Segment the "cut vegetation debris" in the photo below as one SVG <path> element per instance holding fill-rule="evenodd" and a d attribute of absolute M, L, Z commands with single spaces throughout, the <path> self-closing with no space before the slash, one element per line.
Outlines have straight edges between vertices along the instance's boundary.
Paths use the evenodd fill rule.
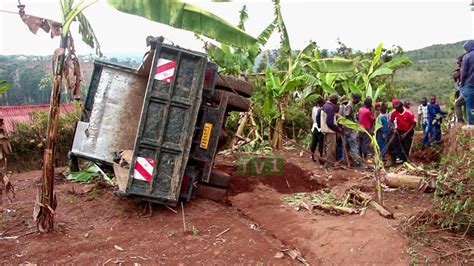
<path fill-rule="evenodd" d="M 363 210 L 369 206 L 375 209 L 382 216 L 386 218 L 393 218 L 393 214 L 371 198 L 369 195 L 357 189 L 350 188 L 345 190 L 341 197 L 338 197 L 334 191 L 326 191 L 324 190 L 318 193 L 297 193 L 283 198 L 283 202 L 296 207 L 296 210 L 305 209 L 312 213 L 313 209 L 316 208 L 335 214 L 354 214 L 363 213 Z"/>
<path fill-rule="evenodd" d="M 94 163 L 93 163 L 88 166 L 88 167 L 81 171 L 74 172 L 70 172 L 67 176 L 67 180 L 74 182 L 86 183 L 90 183 L 91 182 L 96 178 L 102 176 L 108 184 L 109 184 L 113 185 L 114 183 L 112 179 L 114 176 L 110 174 L 106 174 L 101 168 Z"/>

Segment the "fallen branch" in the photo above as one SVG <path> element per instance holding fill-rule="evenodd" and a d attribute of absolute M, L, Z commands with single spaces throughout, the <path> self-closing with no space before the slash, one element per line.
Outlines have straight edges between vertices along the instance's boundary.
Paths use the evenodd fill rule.
<path fill-rule="evenodd" d="M 216 238 L 220 237 L 221 236 L 230 230 L 230 228 L 228 228 L 226 229 L 217 235 L 216 234 Z"/>
<path fill-rule="evenodd" d="M 359 190 L 355 189 L 353 189 L 352 192 L 357 198 L 364 202 L 367 202 L 368 205 L 372 207 L 382 216 L 386 218 L 393 219 L 393 214 L 384 207 L 372 199 L 370 196 L 363 192 Z"/>
<path fill-rule="evenodd" d="M 186 226 L 185 218 L 184 209 L 183 203 L 181 202 L 182 215 L 183 225 L 183 229 L 185 233 L 187 231 Z"/>
<path fill-rule="evenodd" d="M 345 214 L 355 214 L 359 213 L 359 210 L 354 208 L 345 207 L 341 207 L 341 206 L 327 204 L 315 203 L 314 206 L 321 209 L 329 211 L 332 211 Z"/>
<path fill-rule="evenodd" d="M 438 257 L 437 259 L 439 259 L 453 255 L 460 253 L 465 251 L 474 250 L 474 247 L 470 247 L 462 249 L 452 252 L 450 252 Z"/>

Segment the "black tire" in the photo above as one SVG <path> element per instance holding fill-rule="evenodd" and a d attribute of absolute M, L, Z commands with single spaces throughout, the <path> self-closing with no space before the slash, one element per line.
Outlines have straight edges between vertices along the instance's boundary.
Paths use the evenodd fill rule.
<path fill-rule="evenodd" d="M 198 183 L 200 184 L 197 184 L 197 196 L 201 198 L 207 199 L 215 201 L 220 201 L 224 199 L 226 195 L 226 189 L 209 186 L 202 183 Z"/>
<path fill-rule="evenodd" d="M 253 93 L 253 88 L 252 84 L 242 79 L 241 79 L 231 76 L 220 74 L 217 76 L 216 83 L 216 88 L 219 90 L 223 90 L 232 92 L 236 92 L 241 95 L 245 97 L 251 97 Z"/>
<path fill-rule="evenodd" d="M 230 175 L 222 171 L 215 169 L 214 168 L 211 172 L 208 183 L 214 186 L 225 188 L 227 188 L 228 185 L 230 181 Z"/>
<path fill-rule="evenodd" d="M 220 102 L 224 97 L 228 97 L 228 111 L 238 111 L 245 112 L 249 111 L 250 105 L 250 101 L 246 98 L 237 94 L 231 92 L 220 90 L 215 90 L 215 93 L 213 97 L 213 100 Z"/>

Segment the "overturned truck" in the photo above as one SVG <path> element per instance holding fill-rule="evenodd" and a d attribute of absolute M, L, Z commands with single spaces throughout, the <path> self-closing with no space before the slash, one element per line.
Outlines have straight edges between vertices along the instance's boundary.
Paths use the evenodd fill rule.
<path fill-rule="evenodd" d="M 243 80 L 228 76 L 218 74 L 216 66 L 208 61 L 205 54 L 162 43 L 162 38 L 147 37 L 147 45 L 151 48 L 145 55 L 140 66 L 135 69 L 96 60 L 89 89 L 85 100 L 81 119 L 78 123 L 69 157 L 71 171 L 78 170 L 78 158 L 96 162 L 113 167 L 117 180 L 119 195 L 140 197 L 145 200 L 174 206 L 180 199 L 188 201 L 197 194 L 216 200 L 224 196 L 230 178 L 228 174 L 214 169 L 214 160 L 218 150 L 225 142 L 227 135 L 224 126 L 228 113 L 232 111 L 247 111 L 249 107 L 249 98 L 252 94 L 252 85 Z M 127 151 L 131 154 L 129 165 L 118 164 L 119 154 Z"/>

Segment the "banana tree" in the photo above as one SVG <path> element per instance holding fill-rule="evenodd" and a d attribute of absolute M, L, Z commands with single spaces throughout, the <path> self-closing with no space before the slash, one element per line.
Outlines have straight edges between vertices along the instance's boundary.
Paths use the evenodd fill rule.
<path fill-rule="evenodd" d="M 79 62 L 75 54 L 74 44 L 71 35 L 69 31 L 71 24 L 75 21 L 79 22 L 79 31 L 84 42 L 93 48 L 95 47 L 98 54 L 100 54 L 100 46 L 90 24 L 87 19 L 82 13 L 82 11 L 93 4 L 98 1 L 88 1 L 60 0 L 59 3 L 62 14 L 62 23 L 57 22 L 47 19 L 27 15 L 24 10 L 25 6 L 20 4 L 18 7 L 20 16 L 25 23 L 34 34 L 40 28 L 51 33 L 51 37 L 60 36 L 60 47 L 54 53 L 53 60 L 53 84 L 46 137 L 46 143 L 43 156 L 43 169 L 41 179 L 41 184 L 35 204 L 33 217 L 40 232 L 49 232 L 53 230 L 54 226 L 54 214 L 56 206 L 56 197 L 54 193 L 54 170 L 55 166 L 54 162 L 56 142 L 57 142 L 58 122 L 60 110 L 60 98 L 61 84 L 64 76 L 66 77 L 68 86 L 75 94 L 76 98 L 79 98 L 78 94 L 82 77 Z"/>
<path fill-rule="evenodd" d="M 267 42 L 269 38 L 272 34 L 276 26 L 275 21 L 267 26 L 260 34 L 257 39 L 257 43 L 250 48 L 235 48 L 223 43 L 218 46 L 200 39 L 205 43 L 206 51 L 210 59 L 219 66 L 224 73 L 238 76 L 252 71 L 257 57 L 261 52 L 262 48 Z M 239 14 L 240 19 L 237 27 L 245 31 L 245 23 L 248 18 L 248 16 L 245 4 Z"/>
<path fill-rule="evenodd" d="M 380 64 L 380 60 L 382 55 L 383 47 L 381 42 L 374 51 L 373 59 L 364 59 L 355 64 L 359 66 L 355 81 L 352 85 L 359 89 L 364 88 L 362 95 L 365 98 L 370 96 L 373 100 L 375 102 L 381 94 L 386 85 L 382 83 L 378 85 L 374 91 L 374 87 L 375 83 L 373 79 L 384 76 L 389 77 L 393 76 L 395 70 L 401 67 L 411 64 L 411 60 L 405 56 L 401 56 L 393 58 L 389 61 Z"/>
<path fill-rule="evenodd" d="M 207 37 L 228 45 L 244 48 L 251 48 L 256 44 L 257 39 L 246 33 L 241 29 L 233 25 L 219 17 L 205 10 L 187 3 L 174 0 L 136 0 L 132 1 L 126 0 L 107 0 L 108 4 L 120 11 L 134 15 L 140 16 L 150 20 L 168 25 L 180 29 L 188 30 L 197 34 L 201 34 Z"/>
<path fill-rule="evenodd" d="M 264 114 L 268 114 L 273 106 L 278 102 L 278 112 L 279 116 L 276 120 L 272 142 L 272 147 L 276 149 L 282 149 L 282 137 L 283 125 L 285 118 L 285 111 L 288 101 L 288 94 L 304 83 L 305 77 L 303 74 L 301 62 L 302 58 L 314 52 L 314 49 L 317 49 L 316 43 L 310 42 L 304 49 L 299 52 L 295 59 L 289 67 L 289 68 L 281 78 L 274 73 L 274 69 L 270 67 L 266 67 L 266 78 L 265 80 L 266 96 L 264 104 Z"/>
<path fill-rule="evenodd" d="M 380 63 L 380 59 L 382 54 L 382 44 L 378 44 L 380 45 L 375 49 L 373 58 L 369 59 L 363 59 L 359 58 L 353 59 L 344 59 L 339 57 L 319 59 L 317 53 L 311 58 L 305 58 L 306 63 L 304 65 L 308 71 L 305 75 L 305 81 L 309 86 L 303 94 L 309 96 L 316 91 L 315 87 L 321 87 L 325 93 L 343 93 L 347 95 L 355 93 L 361 94 L 363 98 L 370 97 L 375 101 L 378 99 L 386 85 L 385 83 L 378 84 L 376 90 L 373 89 L 376 83 L 376 78 L 388 77 L 389 78 L 393 76 L 395 70 L 411 63 L 410 59 L 405 56 L 401 56 L 394 58 L 387 62 Z M 339 92 L 336 90 L 337 86 L 343 90 Z"/>
<path fill-rule="evenodd" d="M 338 124 L 342 125 L 347 128 L 351 129 L 358 132 L 361 132 L 368 135 L 371 141 L 371 145 L 374 151 L 374 166 L 375 170 L 374 175 L 374 184 L 377 194 L 377 201 L 383 205 L 383 192 L 381 184 L 382 175 L 384 175 L 385 171 L 381 154 L 382 154 L 379 146 L 376 139 L 377 131 L 383 127 L 379 119 L 376 119 L 375 127 L 373 134 L 369 133 L 363 126 L 348 119 L 343 117 L 338 117 Z"/>

